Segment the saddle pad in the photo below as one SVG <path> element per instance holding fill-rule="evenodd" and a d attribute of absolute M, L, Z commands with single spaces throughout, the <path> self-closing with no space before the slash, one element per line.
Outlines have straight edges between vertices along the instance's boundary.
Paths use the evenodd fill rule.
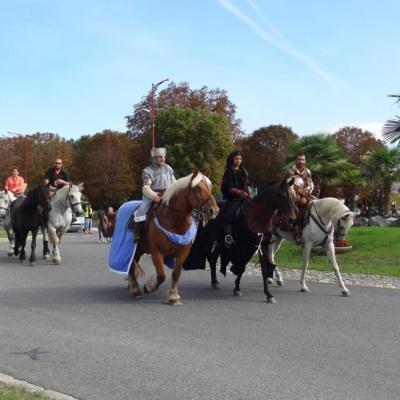
<path fill-rule="evenodd" d="M 108 259 L 109 269 L 113 272 L 127 275 L 135 253 L 136 247 L 132 231 L 128 230 L 127 225 L 132 214 L 140 205 L 142 201 L 130 201 L 125 203 L 119 208 L 116 219 L 115 227 Z"/>

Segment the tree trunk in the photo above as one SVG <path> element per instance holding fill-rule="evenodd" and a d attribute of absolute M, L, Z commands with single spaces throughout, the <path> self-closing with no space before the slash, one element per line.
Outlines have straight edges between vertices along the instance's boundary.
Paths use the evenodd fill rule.
<path fill-rule="evenodd" d="M 392 185 L 392 182 L 390 181 L 385 181 L 383 187 L 382 195 L 383 199 L 383 208 L 384 214 L 389 214 L 390 204 L 390 197 Z"/>

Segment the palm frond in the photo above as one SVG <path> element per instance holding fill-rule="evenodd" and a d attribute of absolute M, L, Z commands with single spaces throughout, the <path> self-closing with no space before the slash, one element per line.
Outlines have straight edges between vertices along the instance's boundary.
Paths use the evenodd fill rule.
<path fill-rule="evenodd" d="M 397 119 L 389 120 L 385 123 L 382 129 L 382 134 L 385 139 L 386 140 L 390 140 L 391 143 L 393 143 L 399 140 L 400 140 L 400 116 L 396 116 Z"/>

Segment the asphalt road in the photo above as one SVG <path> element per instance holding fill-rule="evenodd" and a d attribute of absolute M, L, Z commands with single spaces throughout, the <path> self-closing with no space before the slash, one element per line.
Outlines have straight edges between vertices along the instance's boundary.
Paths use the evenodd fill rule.
<path fill-rule="evenodd" d="M 203 271 L 185 271 L 181 276 L 180 287 L 183 303 L 182 307 L 170 307 L 166 302 L 167 283 L 156 293 L 139 300 L 132 300 L 122 278 L 108 271 L 106 264 L 108 245 L 96 243 L 96 237 L 69 233 L 62 247 L 62 266 L 55 266 L 41 259 L 35 267 L 19 264 L 16 258 L 7 258 L 7 243 L 0 240 L 0 372 L 83 399 L 91 400 L 224 399 L 319 399 L 399 400 L 400 396 L 400 296 L 397 290 L 352 287 L 352 297 L 342 298 L 336 285 L 310 283 L 311 294 L 299 293 L 297 282 L 286 282 L 284 288 L 273 288 L 277 303 L 273 305 L 265 303 L 261 281 L 256 277 L 244 277 L 242 286 L 243 298 L 232 297 L 233 277 L 221 278 L 222 289 L 217 291 L 210 288 L 208 273 Z"/>

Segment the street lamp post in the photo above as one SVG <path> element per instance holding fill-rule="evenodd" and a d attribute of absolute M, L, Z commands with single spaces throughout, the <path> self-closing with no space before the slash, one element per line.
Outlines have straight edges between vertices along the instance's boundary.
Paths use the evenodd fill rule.
<path fill-rule="evenodd" d="M 152 88 L 150 93 L 151 97 L 151 109 L 152 129 L 152 147 L 154 150 L 155 146 L 155 116 L 156 112 L 155 107 L 155 93 L 158 87 L 163 83 L 169 80 L 170 79 L 165 79 L 155 84 L 152 84 Z"/>
<path fill-rule="evenodd" d="M 12 132 L 8 132 L 10 131 L 6 132 L 11 135 L 13 135 L 19 137 L 22 141 L 24 145 L 24 177 L 25 181 L 28 181 L 28 167 L 29 163 L 28 156 L 27 137 L 28 135 Z"/>

